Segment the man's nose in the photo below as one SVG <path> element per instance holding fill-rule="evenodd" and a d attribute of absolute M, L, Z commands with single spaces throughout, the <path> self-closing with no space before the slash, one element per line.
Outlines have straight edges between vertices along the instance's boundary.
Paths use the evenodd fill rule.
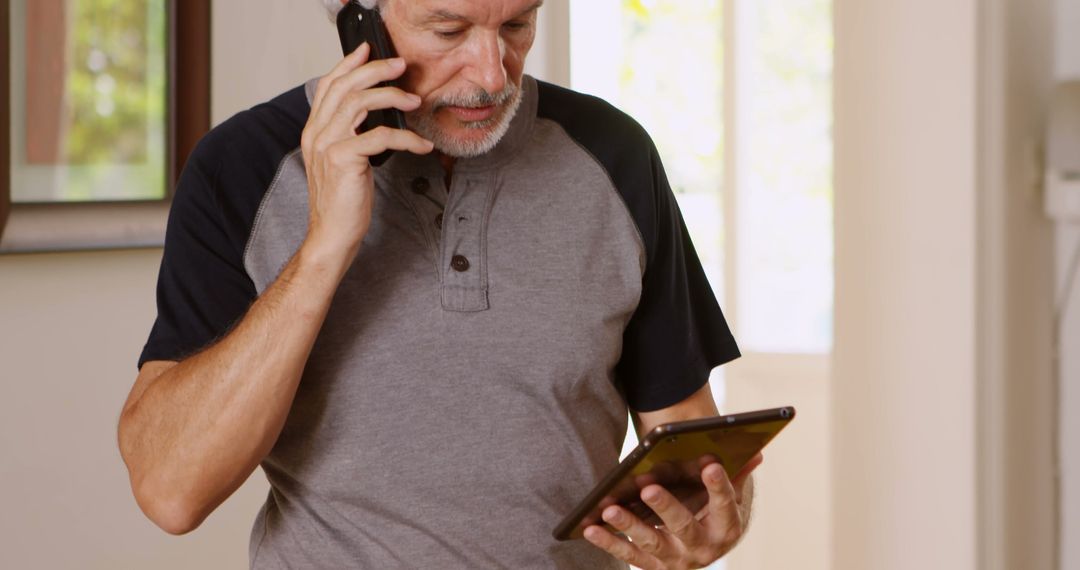
<path fill-rule="evenodd" d="M 490 94 L 497 94 L 505 88 L 507 76 L 503 62 L 505 55 L 505 45 L 499 34 L 485 35 L 480 40 L 474 51 L 474 58 L 469 67 L 472 71 L 470 80 L 481 87 Z"/>

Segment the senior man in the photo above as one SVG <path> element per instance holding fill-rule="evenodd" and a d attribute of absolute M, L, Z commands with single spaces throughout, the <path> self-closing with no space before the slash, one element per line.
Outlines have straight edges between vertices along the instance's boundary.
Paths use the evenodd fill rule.
<path fill-rule="evenodd" d="M 148 517 L 169 533 L 193 530 L 261 464 L 271 489 L 251 531 L 250 558 L 252 568 L 534 568 L 685 568 L 706 565 L 732 548 L 746 530 L 752 491 L 748 468 L 732 483 L 717 463 L 702 472 L 711 500 L 701 513 L 692 513 L 659 485 L 645 487 L 641 495 L 666 524 L 649 527 L 620 506 L 607 507 L 602 516 L 625 537 L 591 525 L 584 540 L 556 542 L 551 529 L 618 459 L 629 410 L 639 434 L 665 422 L 717 414 L 707 381 L 711 369 L 738 356 L 738 350 L 699 264 L 654 147 L 641 127 L 607 103 L 524 76 L 524 62 L 535 35 L 538 0 L 385 0 L 380 9 L 400 59 L 369 62 L 366 44 L 339 62 L 329 73 L 231 118 L 204 137 L 188 161 L 176 190 L 158 286 L 158 315 L 139 361 L 140 370 L 120 418 L 119 441 L 135 497 Z M 371 109 L 404 110 L 410 130 L 353 131 Z M 389 149 L 398 152 L 376 169 L 367 159 Z M 401 88 L 377 86 L 396 78 Z"/>

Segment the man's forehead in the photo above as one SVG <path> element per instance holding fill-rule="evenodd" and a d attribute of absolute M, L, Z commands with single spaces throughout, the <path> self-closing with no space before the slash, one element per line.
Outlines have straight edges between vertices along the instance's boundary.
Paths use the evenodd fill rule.
<path fill-rule="evenodd" d="M 406 3 L 411 16 L 425 22 L 451 20 L 463 20 L 473 22 L 482 22 L 491 20 L 499 22 L 525 14 L 541 6 L 543 0 L 413 0 Z"/>

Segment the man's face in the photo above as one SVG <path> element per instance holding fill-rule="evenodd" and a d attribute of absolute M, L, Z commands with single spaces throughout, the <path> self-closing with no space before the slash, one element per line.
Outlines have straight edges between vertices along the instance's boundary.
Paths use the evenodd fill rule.
<path fill-rule="evenodd" d="M 538 0 L 390 0 L 384 3 L 383 16 L 397 53 L 407 61 L 408 68 L 399 83 L 403 90 L 421 95 L 423 102 L 419 109 L 406 115 L 410 128 L 434 142 L 437 150 L 451 156 L 462 157 L 477 156 L 490 150 L 505 133 L 520 101 L 524 62 L 535 36 Z"/>

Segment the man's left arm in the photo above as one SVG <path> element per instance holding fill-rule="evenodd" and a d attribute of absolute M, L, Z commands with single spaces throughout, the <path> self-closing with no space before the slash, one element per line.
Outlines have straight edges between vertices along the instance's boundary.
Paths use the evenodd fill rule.
<path fill-rule="evenodd" d="M 602 514 L 604 520 L 624 534 L 626 538 L 617 536 L 600 525 L 593 525 L 585 529 L 585 536 L 590 542 L 619 559 L 646 570 L 697 568 L 706 566 L 724 555 L 733 548 L 747 530 L 753 497 L 753 482 L 751 473 L 763 460 L 759 453 L 730 481 L 723 467 L 717 462 L 703 469 L 702 477 L 709 494 L 709 502 L 699 513 L 693 513 L 660 485 L 650 485 L 641 490 L 641 499 L 654 510 L 664 523 L 663 527 L 654 527 L 643 522 L 625 508 L 610 505 Z M 648 412 L 630 412 L 639 439 L 660 424 L 715 416 L 718 412 L 708 382 L 702 388 L 681 402 L 662 409 Z"/>

